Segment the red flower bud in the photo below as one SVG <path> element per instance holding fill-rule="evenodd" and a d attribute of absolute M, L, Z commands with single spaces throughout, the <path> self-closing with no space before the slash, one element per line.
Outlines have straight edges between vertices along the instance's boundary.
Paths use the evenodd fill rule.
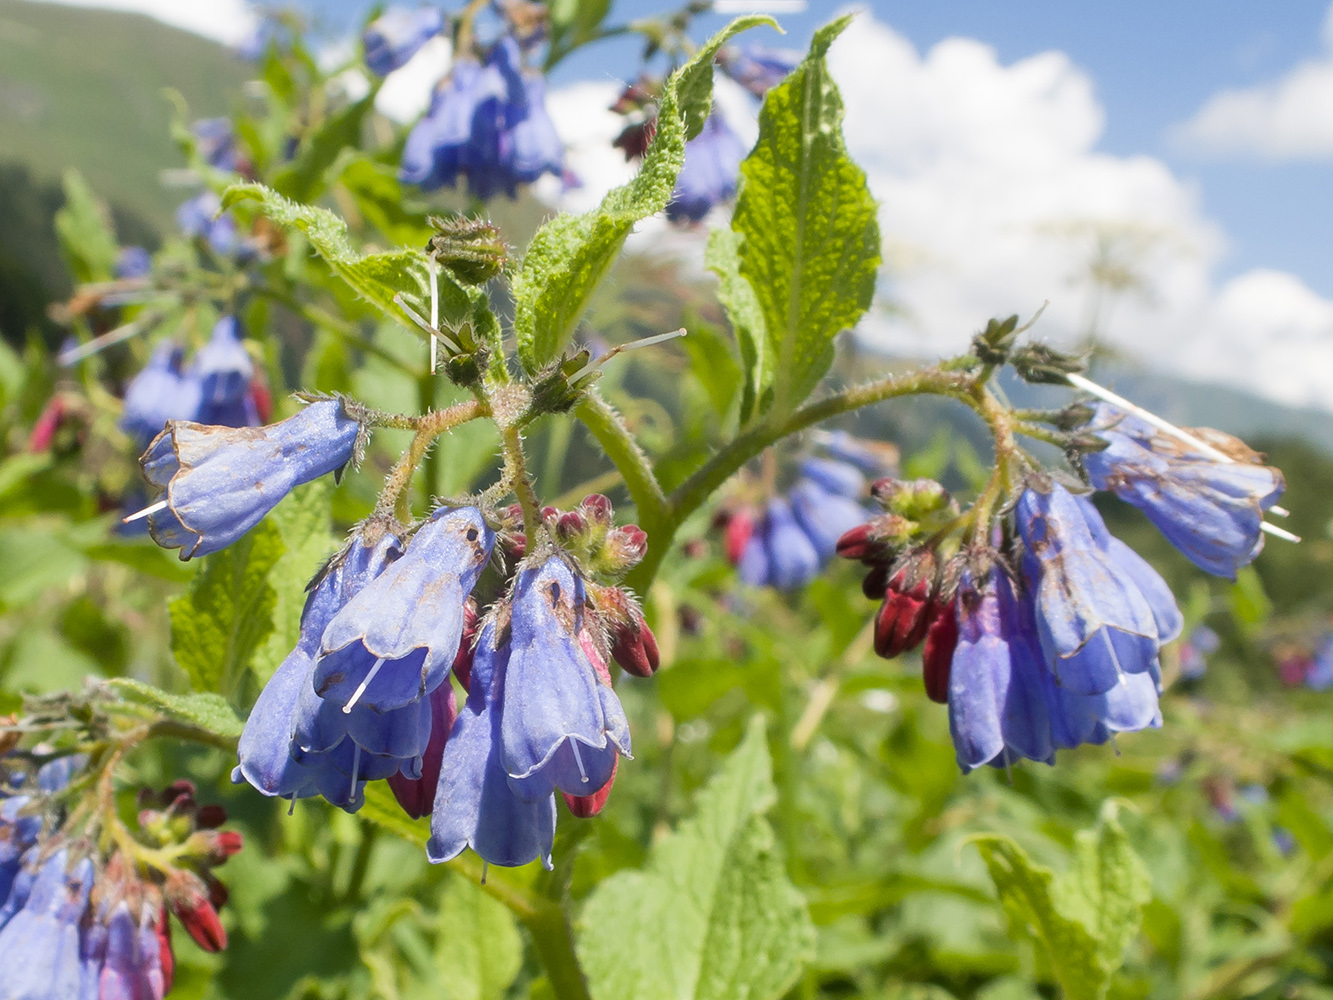
<path fill-rule="evenodd" d="M 559 517 L 561 513 L 556 507 L 548 505 L 541 508 L 541 516 L 544 521 L 549 522 L 553 521 Z M 522 517 L 521 506 L 520 508 L 520 520 Z"/>
<path fill-rule="evenodd" d="M 523 558 L 526 553 L 526 549 L 527 539 L 525 534 L 520 531 L 509 536 L 509 541 L 507 547 L 510 553 L 515 560 L 519 560 Z"/>
<path fill-rule="evenodd" d="M 427 747 L 423 753 L 421 775 L 419 779 L 409 779 L 398 772 L 388 778 L 388 783 L 402 809 L 414 819 L 427 815 L 432 811 L 447 740 L 457 716 L 457 704 L 452 686 L 446 681 L 430 694 L 431 729 Z"/>
<path fill-rule="evenodd" d="M 648 543 L 647 533 L 636 525 L 627 525 L 610 530 L 607 535 L 604 544 L 602 558 L 613 572 L 620 572 L 630 568 L 642 560 L 647 551 Z"/>
<path fill-rule="evenodd" d="M 836 551 L 839 557 L 856 560 L 861 560 L 871 551 L 873 544 L 871 537 L 872 524 L 866 523 L 847 530 L 838 540 L 836 546 Z"/>
<path fill-rule="evenodd" d="M 166 887 L 167 904 L 190 936 L 203 949 L 212 953 L 226 948 L 227 937 L 214 904 L 196 876 L 179 872 L 168 880 Z"/>
<path fill-rule="evenodd" d="M 588 529 L 588 522 L 584 515 L 577 511 L 571 511 L 560 514 L 556 522 L 555 530 L 558 537 L 564 541 L 568 541 L 586 533 Z"/>
<path fill-rule="evenodd" d="M 947 704 L 952 659 L 958 639 L 958 628 L 955 603 L 952 599 L 946 604 L 935 604 L 934 616 L 926 631 L 923 650 L 923 678 L 927 694 L 930 699 L 942 704 Z"/>
<path fill-rule="evenodd" d="M 886 565 L 876 565 L 871 568 L 862 582 L 862 592 L 869 600 L 879 600 L 884 598 L 887 589 L 890 567 Z"/>
<path fill-rule="evenodd" d="M 160 964 L 165 988 L 164 995 L 171 991 L 174 981 L 174 970 L 175 960 L 171 941 L 170 924 L 166 905 L 164 903 L 160 908 L 155 922 L 154 929 L 158 941 Z"/>
<path fill-rule="evenodd" d="M 27 448 L 28 452 L 37 453 L 47 451 L 51 446 L 57 431 L 66 413 L 67 408 L 61 396 L 55 396 L 47 404 L 34 426 L 29 439 Z"/>
<path fill-rule="evenodd" d="M 212 906 L 217 910 L 221 910 L 226 904 L 229 899 L 229 891 L 224 883 L 217 879 L 210 876 L 207 879 L 207 885 L 209 900 Z"/>
<path fill-rule="evenodd" d="M 470 691 L 470 678 L 478 616 L 477 607 L 470 599 L 464 606 L 463 626 L 460 645 L 451 669 L 465 691 Z"/>
<path fill-rule="evenodd" d="M 895 574 L 886 587 L 884 601 L 876 618 L 874 633 L 874 648 L 877 655 L 887 659 L 891 659 L 917 646 L 923 639 L 930 621 L 932 580 L 922 579 L 908 586 L 908 570 L 904 569 Z"/>
<path fill-rule="evenodd" d="M 754 533 L 757 522 L 753 509 L 747 506 L 736 510 L 726 522 L 724 532 L 726 558 L 733 565 L 738 564 L 745 549 Z"/>
<path fill-rule="evenodd" d="M 585 497 L 580 506 L 581 511 L 591 521 L 603 526 L 609 526 L 612 520 L 613 508 L 610 500 L 602 494 L 592 494 Z"/>
<path fill-rule="evenodd" d="M 590 795 L 584 796 L 572 796 L 567 793 L 561 792 L 568 807 L 575 816 L 582 818 L 589 818 L 600 813 L 609 797 L 615 778 L 618 765 L 618 755 L 614 762 L 611 776 L 599 790 Z"/>
<path fill-rule="evenodd" d="M 267 383 L 262 377 L 256 376 L 249 385 L 249 393 L 261 423 L 268 423 L 273 411 L 273 401 L 271 391 Z"/>
<path fill-rule="evenodd" d="M 200 806 L 196 814 L 196 825 L 202 829 L 216 829 L 227 821 L 227 813 L 223 806 L 215 804 Z"/>

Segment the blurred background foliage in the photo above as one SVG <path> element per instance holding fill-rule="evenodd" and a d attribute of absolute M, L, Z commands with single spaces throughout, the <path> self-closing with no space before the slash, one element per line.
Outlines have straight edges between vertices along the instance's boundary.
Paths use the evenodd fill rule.
<path fill-rule="evenodd" d="M 599 819 L 561 824 L 554 875 L 521 869 L 515 882 L 567 892 L 585 954 L 636 930 L 628 914 L 582 911 L 593 890 L 616 873 L 639 868 L 700 804 L 699 794 L 739 746 L 757 713 L 765 717 L 777 855 L 808 905 L 816 936 L 793 997 L 1012 999 L 1056 995 L 1061 953 L 1032 939 L 1033 924 L 1002 904 L 974 835 L 1005 834 L 1051 871 L 1078 869 L 1078 831 L 1124 829 L 1147 874 L 1141 925 L 1108 989 L 1112 998 L 1333 998 L 1333 693 L 1311 689 L 1279 664 L 1313 653 L 1333 614 L 1333 437 L 1328 425 L 1231 390 L 1202 390 L 1104 358 L 1099 375 L 1174 419 L 1243 434 L 1285 472 L 1297 546 L 1274 543 L 1235 584 L 1201 576 L 1131 507 L 1103 503 L 1109 527 L 1163 572 L 1192 625 L 1208 623 L 1223 639 L 1202 677 L 1184 680 L 1168 661 L 1164 728 L 1061 756 L 1057 766 L 958 774 L 943 708 L 926 700 L 915 653 L 885 663 L 870 652 L 871 610 L 851 566 L 838 566 L 795 598 L 740 587 L 703 515 L 688 525 L 644 602 L 664 660 L 654 681 L 621 680 L 637 753 Z M 16 710 L 22 695 L 80 688 L 88 677 L 132 677 L 183 692 L 191 682 L 171 653 L 168 607 L 198 571 L 146 542 L 117 535 L 118 506 L 135 481 L 133 446 L 114 426 L 119 393 L 147 356 L 147 344 L 129 340 L 75 369 L 59 367 L 54 350 L 71 331 L 86 338 L 124 318 L 91 311 L 61 325 L 54 320 L 99 240 L 141 244 L 224 280 L 241 279 L 170 232 L 175 199 L 158 187 L 158 170 L 187 163 L 167 138 L 172 109 L 155 91 L 169 82 L 195 117 L 236 110 L 258 143 L 283 141 L 311 80 L 279 93 L 280 62 L 263 67 L 279 106 L 258 109 L 238 91 L 246 67 L 215 45 L 132 17 L 0 0 L 0 65 L 5 65 L 0 174 L 0 712 Z M 229 950 L 208 956 L 180 935 L 176 998 L 485 998 L 550 996 L 533 944 L 511 912 L 455 870 L 428 866 L 412 831 L 372 805 L 356 817 L 304 800 L 291 813 L 228 781 L 232 761 L 218 751 L 157 745 L 132 759 L 132 781 L 156 786 L 183 774 L 231 812 L 248 846 L 227 865 Z M 651 362 L 626 355 L 602 383 L 671 487 L 709 451 L 735 413 L 739 374 L 709 283 L 667 257 L 628 256 L 605 284 L 582 336 L 614 344 L 686 325 L 691 336 Z M 454 389 L 425 375 L 419 342 L 350 300 L 298 245 L 255 264 L 271 294 L 238 295 L 247 327 L 260 341 L 279 416 L 292 410 L 284 390 L 347 391 L 372 406 L 410 410 L 450 402 Z M 314 164 L 304 196 L 340 208 L 365 243 L 424 243 L 426 211 L 463 208 L 459 198 L 417 204 L 393 179 L 393 141 Z M 963 409 L 929 399 L 880 406 L 844 423 L 854 434 L 899 445 L 906 475 L 935 477 L 965 495 L 989 466 L 985 434 Z M 561 505 L 600 490 L 628 517 L 632 508 L 610 465 L 573 422 L 549 420 L 532 431 L 532 467 L 544 498 Z M 378 433 L 363 468 L 332 495 L 332 521 L 287 545 L 272 574 L 291 613 L 305 579 L 340 534 L 373 505 L 375 485 L 403 445 L 401 433 Z M 420 476 L 417 496 L 461 494 L 493 476 L 496 443 L 489 425 L 474 424 L 443 440 Z M 547 210 L 529 196 L 490 207 L 508 242 L 521 247 Z M 241 713 L 283 653 L 281 621 L 232 692 Z M 216 312 L 208 301 L 186 301 L 163 322 L 179 340 L 203 339 Z M 849 383 L 908 362 L 869 354 L 849 340 L 834 374 Z M 48 449 L 29 450 L 30 430 L 57 396 L 72 403 Z M 60 37 L 81 56 L 20 57 L 46 37 Z M 278 531 L 289 531 L 294 508 L 319 501 L 303 491 L 278 510 Z M 20 127 L 25 102 L 54 109 L 33 132 Z M 369 116 L 351 134 L 387 134 Z M 48 66 L 78 67 L 54 86 Z"/>

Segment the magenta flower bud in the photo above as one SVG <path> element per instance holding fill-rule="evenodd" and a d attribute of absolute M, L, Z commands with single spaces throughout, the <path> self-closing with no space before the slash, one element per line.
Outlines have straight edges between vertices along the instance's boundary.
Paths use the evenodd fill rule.
<path fill-rule="evenodd" d="M 580 505 L 580 509 L 590 521 L 605 527 L 611 525 L 613 514 L 613 508 L 610 500 L 602 494 L 592 494 L 585 497 Z"/>
<path fill-rule="evenodd" d="M 431 714 L 430 738 L 422 757 L 420 778 L 408 778 L 400 770 L 386 780 L 398 803 L 411 818 L 416 819 L 429 814 L 432 809 L 447 741 L 457 715 L 456 698 L 451 684 L 444 683 L 429 695 Z M 460 645 L 459 657 L 463 656 L 464 646 Z M 470 654 L 468 668 L 470 672 Z"/>
<path fill-rule="evenodd" d="M 580 818 L 590 818 L 599 814 L 605 806 L 615 780 L 618 762 L 613 765 L 611 775 L 601 789 L 591 795 L 579 796 L 571 795 L 565 792 L 561 793 L 572 814 Z"/>
<path fill-rule="evenodd" d="M 606 536 L 600 561 L 613 573 L 624 572 L 640 562 L 647 553 L 648 543 L 647 534 L 636 525 L 627 525 L 610 530 Z"/>
<path fill-rule="evenodd" d="M 555 531 L 557 536 L 563 541 L 568 542 L 588 533 L 589 524 L 583 514 L 577 511 L 570 511 L 559 514 L 556 520 Z"/>

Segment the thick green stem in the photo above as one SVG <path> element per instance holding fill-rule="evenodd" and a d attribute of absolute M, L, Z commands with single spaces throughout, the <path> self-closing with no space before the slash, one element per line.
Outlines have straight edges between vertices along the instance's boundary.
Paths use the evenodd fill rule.
<path fill-rule="evenodd" d="M 523 511 L 525 532 L 530 550 L 535 543 L 542 524 L 541 505 L 527 473 L 525 458 L 520 431 L 517 426 L 510 424 L 502 429 L 502 443 L 506 473 L 506 481 L 515 494 Z"/>
<path fill-rule="evenodd" d="M 640 592 L 645 592 L 680 526 L 716 490 L 748 461 L 778 440 L 837 415 L 889 399 L 909 395 L 933 394 L 955 398 L 974 408 L 973 379 L 965 373 L 947 371 L 940 365 L 886 378 L 805 405 L 783 420 L 761 424 L 739 436 L 718 452 L 701 468 L 669 495 L 661 521 L 651 529 L 649 553 L 627 579 L 627 583 Z"/>
<path fill-rule="evenodd" d="M 555 902 L 544 902 L 528 915 L 519 917 L 529 931 L 553 992 L 559 1000 L 590 1000 L 590 995 L 576 954 L 572 929 L 562 907 Z"/>
<path fill-rule="evenodd" d="M 650 461 L 613 407 L 593 391 L 589 393 L 577 408 L 576 414 L 589 429 L 619 471 L 636 506 L 641 525 L 650 535 L 650 545 L 654 529 L 660 526 L 667 508 L 668 501 L 653 471 Z"/>

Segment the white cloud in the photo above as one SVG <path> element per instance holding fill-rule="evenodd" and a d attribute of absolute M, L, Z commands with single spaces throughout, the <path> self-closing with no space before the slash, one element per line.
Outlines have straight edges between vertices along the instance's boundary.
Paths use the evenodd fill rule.
<path fill-rule="evenodd" d="M 258 18 L 252 4 L 246 0 L 47 0 L 69 5 L 110 9 L 144 14 L 163 22 L 235 46 L 250 36 L 258 24 Z"/>
<path fill-rule="evenodd" d="M 1224 90 L 1210 97 L 1195 115 L 1176 129 L 1173 136 L 1183 147 L 1207 154 L 1236 154 L 1274 160 L 1333 159 L 1333 5 L 1326 16 L 1323 34 L 1325 51 L 1319 58 L 1303 61 L 1278 80 L 1252 87 Z"/>
<path fill-rule="evenodd" d="M 981 42 L 954 38 L 921 55 L 907 39 L 864 12 L 831 51 L 830 62 L 846 103 L 845 133 L 853 158 L 866 169 L 879 210 L 888 263 L 880 294 L 897 309 L 878 311 L 864 321 L 859 333 L 869 344 L 896 353 L 925 356 L 959 352 L 990 316 L 1033 313 L 1046 299 L 1051 302 L 1035 333 L 1057 343 L 1075 343 L 1086 330 L 1093 300 L 1086 277 L 1099 237 L 1114 265 L 1121 256 L 1145 287 L 1101 311 L 1103 339 L 1160 370 L 1242 386 L 1285 402 L 1333 408 L 1333 307 L 1291 275 L 1251 271 L 1217 287 L 1212 271 L 1224 248 L 1224 235 L 1202 211 L 1196 191 L 1152 156 L 1115 157 L 1095 150 L 1105 119 L 1090 79 L 1061 53 L 1047 52 L 1006 66 Z M 558 124 L 583 127 L 572 164 L 609 164 L 585 172 L 580 208 L 589 206 L 625 172 L 605 146 L 618 124 L 591 107 L 606 107 L 614 89 L 552 95 Z M 660 250 L 661 231 L 631 245 Z M 667 245 L 681 251 L 679 234 Z"/>

